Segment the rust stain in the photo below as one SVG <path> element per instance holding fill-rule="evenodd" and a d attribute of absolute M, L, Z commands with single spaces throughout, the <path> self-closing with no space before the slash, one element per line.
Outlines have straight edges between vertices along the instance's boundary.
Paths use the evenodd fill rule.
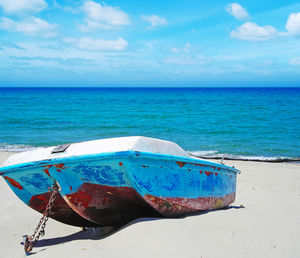
<path fill-rule="evenodd" d="M 185 164 L 186 166 L 186 162 L 184 162 L 176 161 L 177 165 L 182 168 Z"/>
<path fill-rule="evenodd" d="M 46 168 L 42 170 L 50 177 L 51 176 L 49 170 L 52 167 L 56 167 L 54 168 L 58 171 L 56 172 L 61 172 L 62 170 L 67 168 L 66 166 L 65 168 L 65 163 L 58 163 L 60 164 L 46 165 L 41 167 L 45 167 Z"/>
<path fill-rule="evenodd" d="M 84 183 L 78 188 L 77 192 L 71 194 L 67 194 L 65 198 L 72 197 L 71 200 L 68 200 L 68 204 L 79 214 L 83 217 L 100 225 L 123 225 L 134 219 L 139 217 L 160 216 L 154 209 L 147 205 L 140 195 L 131 187 L 115 187 L 88 183 Z"/>
<path fill-rule="evenodd" d="M 43 170 L 50 178 L 49 168 L 52 166 L 43 166 L 47 168 Z"/>
<path fill-rule="evenodd" d="M 194 163 L 189 163 L 189 164 L 197 166 L 204 167 L 208 166 L 209 165 L 205 165 Z"/>
<path fill-rule="evenodd" d="M 66 163 L 62 163 L 58 164 L 52 165 L 57 168 L 57 170 L 61 169 L 65 169 L 68 168 L 64 166 L 65 164 Z"/>
<path fill-rule="evenodd" d="M 65 196 L 70 199 L 72 198 L 72 202 L 78 203 L 82 205 L 85 208 L 87 208 L 89 205 L 92 199 L 92 198 L 89 194 L 84 192 L 85 191 L 77 191 L 76 193 L 68 194 Z"/>
<path fill-rule="evenodd" d="M 214 169 L 215 171 L 216 167 L 211 165 L 207 165 L 195 163 L 186 162 L 176 161 L 177 165 L 180 167 L 182 167 L 186 165 L 187 164 L 196 166 L 201 167 L 210 167 Z M 217 169 L 220 170 L 219 166 Z"/>
<path fill-rule="evenodd" d="M 23 190 L 23 186 L 22 186 L 17 182 L 13 179 L 9 177 L 5 176 L 3 177 L 13 186 L 21 190 Z"/>
<path fill-rule="evenodd" d="M 49 169 L 44 169 L 43 171 L 50 177 Z"/>
<path fill-rule="evenodd" d="M 63 223 L 76 226 L 82 226 L 93 227 L 97 226 L 97 225 L 83 218 L 71 209 L 69 206 L 61 196 L 62 195 L 58 194 L 53 205 L 52 212 L 48 215 L 52 218 Z M 46 192 L 41 194 L 32 196 L 30 200 L 29 201 L 28 205 L 35 210 L 43 214 L 47 205 L 49 201 L 50 196 L 50 192 Z"/>
<path fill-rule="evenodd" d="M 145 200 L 153 207 L 159 211 L 162 215 L 170 217 L 179 215 L 186 214 L 199 210 L 206 210 L 226 207 L 235 200 L 235 193 L 231 193 L 222 197 L 208 197 L 210 196 L 194 198 L 174 197 L 159 197 L 153 196 L 148 194 L 144 196 Z M 169 203 L 167 206 L 165 202 Z M 213 195 L 212 193 L 209 195 Z"/>
<path fill-rule="evenodd" d="M 152 207 L 158 211 L 164 216 L 169 217 L 177 217 L 177 216 L 189 213 L 195 212 L 195 210 L 191 208 L 188 208 L 184 206 L 174 203 L 171 201 L 167 199 L 163 199 L 149 194 L 146 194 L 144 197 L 147 202 L 149 202 Z"/>

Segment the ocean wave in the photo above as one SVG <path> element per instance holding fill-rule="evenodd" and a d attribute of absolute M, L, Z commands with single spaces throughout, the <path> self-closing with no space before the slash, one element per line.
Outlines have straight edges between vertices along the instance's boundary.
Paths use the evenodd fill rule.
<path fill-rule="evenodd" d="M 0 143 L 0 151 L 17 152 L 21 152 L 37 149 L 41 147 L 35 147 L 30 145 L 18 144 L 14 144 Z"/>
<path fill-rule="evenodd" d="M 223 160 L 221 159 L 227 160 L 248 161 L 269 162 L 291 162 L 293 161 L 300 162 L 300 157 L 295 157 L 277 156 L 273 157 L 261 156 L 245 156 L 241 155 L 227 154 L 217 153 L 217 151 L 188 151 L 189 154 L 196 157 L 204 159 L 212 159 Z"/>
<path fill-rule="evenodd" d="M 200 156 L 214 156 L 218 155 L 217 153 L 219 152 L 214 150 L 210 150 L 208 151 L 189 151 L 187 152 L 193 156 L 199 157 Z"/>
<path fill-rule="evenodd" d="M 273 157 L 261 156 L 247 156 L 222 153 L 218 153 L 218 151 L 214 150 L 210 150 L 206 151 L 202 150 L 203 151 L 187 151 L 189 154 L 195 157 L 205 159 L 225 160 L 250 161 L 273 162 L 289 162 L 293 161 L 300 162 L 300 157 L 295 157 L 277 156 Z M 44 147 L 38 147 L 29 145 L 19 144 L 14 144 L 0 143 L 0 151 L 15 152 L 21 152 L 33 150 L 42 148 Z"/>

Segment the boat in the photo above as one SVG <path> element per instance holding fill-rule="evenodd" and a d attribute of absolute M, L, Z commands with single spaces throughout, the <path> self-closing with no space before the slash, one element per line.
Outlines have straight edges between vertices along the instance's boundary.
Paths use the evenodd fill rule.
<path fill-rule="evenodd" d="M 58 186 L 58 195 L 54 203 L 50 217 L 60 222 L 76 226 L 89 227 L 99 227 L 108 226 L 119 227 L 139 217 L 177 217 L 201 211 L 223 208 L 234 202 L 236 194 L 236 177 L 240 171 L 232 167 L 194 157 L 173 142 L 153 138 L 138 136 L 131 136 L 96 140 L 37 149 L 12 155 L 0 166 L 0 174 L 14 192 L 25 204 L 43 214 L 50 199 L 49 190 L 54 183 Z"/>

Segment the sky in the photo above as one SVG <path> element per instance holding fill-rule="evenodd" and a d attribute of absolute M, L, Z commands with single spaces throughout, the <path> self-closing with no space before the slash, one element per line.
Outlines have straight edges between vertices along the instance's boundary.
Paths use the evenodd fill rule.
<path fill-rule="evenodd" d="M 0 0 L 0 87 L 85 86 L 92 87 L 137 86 L 182 87 L 239 86 L 255 87 L 266 86 L 293 86 L 300 87 L 300 2 L 291 0 L 264 1 L 258 0 L 233 2 L 220 0 L 216 1 L 188 0 L 183 1 L 173 0 L 156 1 L 136 0 L 127 1 L 113 0 L 101 1 L 81 0 L 77 1 L 63 0 Z"/>

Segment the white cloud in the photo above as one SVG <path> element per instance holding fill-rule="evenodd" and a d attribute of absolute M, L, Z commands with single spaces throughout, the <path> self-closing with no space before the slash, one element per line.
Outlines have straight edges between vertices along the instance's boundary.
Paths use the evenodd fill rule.
<path fill-rule="evenodd" d="M 208 60 L 204 58 L 204 57 L 200 55 L 191 57 L 192 56 L 188 56 L 184 55 L 183 56 L 177 57 L 171 57 L 164 60 L 165 65 L 166 64 L 183 65 L 199 65 L 204 64 L 208 62 Z"/>
<path fill-rule="evenodd" d="M 47 3 L 43 0 L 0 0 L 0 5 L 3 9 L 5 12 L 9 13 L 28 12 L 38 12 L 48 7 Z"/>
<path fill-rule="evenodd" d="M 277 30 L 274 27 L 270 26 L 260 26 L 255 23 L 251 22 L 246 22 L 235 30 L 230 32 L 230 36 L 234 38 L 243 39 L 241 40 L 260 41 L 264 41 L 272 38 L 277 34 Z"/>
<path fill-rule="evenodd" d="M 185 45 L 184 49 L 183 47 L 183 52 L 188 53 L 190 52 L 191 45 L 188 41 Z"/>
<path fill-rule="evenodd" d="M 0 21 L 0 29 L 9 31 L 13 31 L 20 32 L 26 35 L 34 36 L 39 35 L 43 37 L 51 37 L 55 36 L 54 30 L 56 26 L 55 24 L 50 24 L 46 21 L 36 17 L 31 16 L 21 21 L 15 21 L 11 19 L 6 17 L 2 17 Z"/>
<path fill-rule="evenodd" d="M 67 37 L 63 39 L 64 42 L 69 43 L 75 43 L 76 41 L 76 39 L 75 38 L 71 38 Z"/>
<path fill-rule="evenodd" d="M 176 48 L 171 48 L 170 51 L 174 53 L 179 53 L 182 51 L 180 49 Z"/>
<path fill-rule="evenodd" d="M 298 57 L 299 58 L 294 58 L 289 61 L 289 65 L 290 64 L 294 66 L 300 66 L 300 58 Z"/>
<path fill-rule="evenodd" d="M 111 29 L 119 26 L 123 26 L 131 24 L 130 23 L 129 17 L 125 12 L 121 10 L 117 7 L 112 7 L 104 4 L 100 4 L 93 1 L 86 1 L 82 7 L 87 16 L 84 24 L 80 26 L 80 29 L 85 32 L 91 31 L 99 29 Z"/>
<path fill-rule="evenodd" d="M 91 38 L 85 37 L 83 38 L 78 39 L 70 38 L 66 38 L 63 40 L 67 43 L 69 43 L 74 44 L 77 48 L 85 50 L 106 51 L 122 51 L 126 49 L 128 45 L 127 41 L 122 38 L 118 38 L 118 39 L 114 41 L 112 40 L 106 40 L 98 38 Z"/>
<path fill-rule="evenodd" d="M 86 19 L 85 24 L 80 25 L 79 28 L 82 32 L 89 32 L 97 30 L 107 30 L 115 28 L 115 27 L 109 24 L 96 21 L 90 20 L 91 19 Z"/>
<path fill-rule="evenodd" d="M 14 26 L 15 23 L 14 22 L 12 19 L 5 17 L 1 17 L 0 22 L 0 30 L 11 30 Z"/>
<path fill-rule="evenodd" d="M 300 12 L 296 13 L 291 13 L 290 16 L 289 16 L 285 27 L 290 35 L 300 35 Z"/>
<path fill-rule="evenodd" d="M 246 20 L 250 18 L 250 16 L 246 10 L 240 5 L 237 3 L 232 3 L 227 5 L 226 11 L 237 19 L 240 20 Z"/>
<path fill-rule="evenodd" d="M 148 27 L 149 29 L 154 28 L 158 26 L 166 25 L 167 24 L 167 20 L 165 18 L 152 14 L 154 15 L 141 15 L 141 19 L 145 21 L 150 23 L 150 27 Z"/>
<path fill-rule="evenodd" d="M 183 52 L 185 53 L 189 53 L 191 49 L 191 45 L 188 41 L 182 49 L 176 48 L 171 48 L 170 51 L 174 53 L 179 53 Z"/>

